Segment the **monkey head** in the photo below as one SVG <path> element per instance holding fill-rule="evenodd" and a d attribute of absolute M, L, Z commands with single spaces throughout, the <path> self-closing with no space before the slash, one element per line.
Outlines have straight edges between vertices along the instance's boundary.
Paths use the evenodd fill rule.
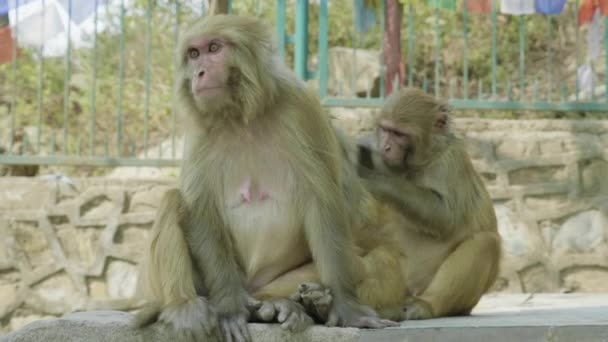
<path fill-rule="evenodd" d="M 400 170 L 423 163 L 433 145 L 432 139 L 434 135 L 448 133 L 448 109 L 447 105 L 420 90 L 412 88 L 405 88 L 389 96 L 381 110 L 376 129 L 376 147 L 382 158 L 383 163 L 390 169 Z"/>
<path fill-rule="evenodd" d="M 208 120 L 210 115 L 216 118 L 226 115 L 238 115 L 237 119 L 248 121 L 270 104 L 274 103 L 277 91 L 273 70 L 276 51 L 269 28 L 260 21 L 253 18 L 227 15 L 210 15 L 200 19 L 188 28 L 178 44 L 177 58 L 178 56 L 177 88 L 178 98 L 190 113 L 199 119 Z"/>

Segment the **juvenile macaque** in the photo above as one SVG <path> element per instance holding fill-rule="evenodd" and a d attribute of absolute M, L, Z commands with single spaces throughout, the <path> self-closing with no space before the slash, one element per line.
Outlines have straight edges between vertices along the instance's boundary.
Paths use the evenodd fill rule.
<path fill-rule="evenodd" d="M 319 282 L 331 291 L 331 304 L 327 311 L 327 324 L 356 327 L 382 327 L 395 324 L 379 318 L 372 309 L 359 303 L 356 290 L 358 260 L 344 192 L 342 161 L 338 142 L 327 117 L 323 114 L 318 98 L 299 81 L 277 56 L 273 40 L 266 25 L 254 18 L 220 15 L 211 15 L 191 25 L 178 44 L 177 94 L 180 111 L 187 116 L 186 148 L 180 172 L 179 189 L 170 191 L 162 201 L 153 230 L 151 243 L 140 276 L 141 290 L 150 303 L 137 317 L 140 326 L 157 319 L 170 324 L 186 335 L 202 341 L 218 328 L 225 341 L 246 341 L 250 339 L 246 324 L 251 319 L 276 320 L 289 330 L 301 330 L 313 322 L 301 304 L 289 298 L 301 283 Z"/>
<path fill-rule="evenodd" d="M 480 298 L 493 284 L 497 276 L 501 251 L 501 240 L 497 230 L 497 224 L 492 202 L 480 177 L 473 167 L 462 140 L 451 132 L 448 107 L 443 103 L 419 90 L 406 88 L 389 97 L 381 111 L 377 127 L 374 146 L 359 144 L 359 173 L 364 179 L 367 187 L 377 199 L 402 215 L 404 220 L 400 230 L 403 235 L 407 257 L 405 280 L 411 297 L 406 306 L 405 319 L 422 319 L 444 316 L 469 314 Z"/>

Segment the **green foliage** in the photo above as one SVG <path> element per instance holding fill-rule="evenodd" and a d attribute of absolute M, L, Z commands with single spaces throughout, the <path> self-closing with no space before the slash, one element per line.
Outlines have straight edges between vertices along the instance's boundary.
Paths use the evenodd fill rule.
<path fill-rule="evenodd" d="M 149 144 L 154 145 L 174 132 L 174 113 L 172 99 L 174 64 L 173 54 L 178 28 L 195 17 L 190 7 L 172 0 L 153 0 L 150 19 L 146 15 L 148 0 L 136 0 L 124 19 L 124 52 L 120 48 L 120 20 L 115 13 L 111 28 L 97 35 L 97 48 L 72 51 L 71 74 L 66 77 L 66 63 L 64 59 L 44 59 L 42 65 L 36 51 L 24 49 L 18 63 L 0 65 L 0 105 L 14 104 L 13 111 L 16 115 L 16 127 L 36 125 L 40 114 L 45 150 L 52 148 L 48 144 L 55 136 L 58 149 L 63 149 L 62 132 L 65 123 L 69 134 L 68 153 L 74 153 L 79 149 L 83 153 L 103 154 L 106 147 L 113 155 L 117 148 L 119 119 L 123 128 L 121 154 L 129 154 L 134 147 L 139 152 L 143 147 L 145 112 L 149 113 Z M 426 79 L 432 91 L 436 55 L 440 64 L 442 94 L 447 96 L 447 84 L 456 79 L 458 97 L 462 95 L 464 32 L 461 8 L 455 12 L 430 8 L 425 0 L 400 0 L 403 5 L 402 47 L 404 60 L 408 61 L 408 45 L 414 39 L 413 64 L 415 86 L 421 86 Z M 533 80 L 540 80 L 539 92 L 544 95 L 547 91 L 546 75 L 551 74 L 554 80 L 568 81 L 565 68 L 559 67 L 565 61 L 573 62 L 577 52 L 575 43 L 576 7 L 569 2 L 565 14 L 555 17 L 552 23 L 553 42 L 550 46 L 547 39 L 548 25 L 546 17 L 539 15 L 525 16 L 526 95 L 531 96 Z M 468 29 L 468 52 L 469 94 L 475 97 L 479 81 L 487 92 L 493 79 L 491 47 L 492 18 L 488 15 L 469 14 Z M 383 29 L 379 15 L 374 29 L 364 34 L 355 31 L 352 0 L 332 0 L 329 9 L 329 45 L 382 50 Z M 509 81 L 515 96 L 519 96 L 519 17 L 499 15 L 497 19 L 497 72 L 495 76 L 501 95 Z M 276 23 L 276 1 L 233 0 L 234 13 L 258 15 L 272 25 Z M 318 49 L 318 6 L 311 3 L 309 13 L 309 56 L 315 56 Z M 151 25 L 150 85 L 150 98 L 146 104 L 146 48 L 148 19 Z M 287 7 L 287 30 L 294 32 L 295 4 L 290 0 Z M 64 122 L 64 93 L 67 86 L 69 91 L 68 122 Z M 409 11 L 413 14 L 414 35 L 408 35 Z M 121 59 L 124 53 L 124 79 L 120 80 L 118 72 Z M 288 44 L 287 63 L 293 64 L 293 47 Z M 554 53 L 552 69 L 547 63 L 549 46 Z M 95 132 L 94 151 L 89 150 L 90 133 Z M 368 0 L 380 13 L 381 0 Z M 119 82 L 122 82 L 122 102 L 119 104 Z M 569 82 L 569 93 L 573 92 L 573 83 Z M 43 92 L 39 104 L 39 84 Z M 122 105 L 122 117 L 117 116 Z M 553 84 L 554 92 L 559 85 Z M 92 125 L 93 112 L 96 119 Z"/>

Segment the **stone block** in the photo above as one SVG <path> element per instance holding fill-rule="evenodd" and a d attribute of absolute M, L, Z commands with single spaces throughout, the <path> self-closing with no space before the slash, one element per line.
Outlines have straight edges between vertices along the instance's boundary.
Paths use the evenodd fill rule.
<path fill-rule="evenodd" d="M 528 167 L 515 170 L 509 173 L 509 181 L 511 185 L 525 185 L 541 183 L 552 183 L 565 181 L 568 177 L 568 173 L 565 166 L 543 166 L 541 167 Z"/>
<path fill-rule="evenodd" d="M 135 212 L 148 211 L 157 209 L 164 194 L 171 187 L 165 186 L 156 186 L 152 188 L 142 191 L 135 192 L 131 197 L 130 204 L 129 212 Z"/>
<path fill-rule="evenodd" d="M 589 196 L 604 195 L 608 195 L 608 161 L 601 159 L 594 159 L 590 160 L 581 161 L 579 165 L 581 172 L 581 183 L 582 189 L 585 195 Z"/>
<path fill-rule="evenodd" d="M 118 299 L 124 299 L 131 298 L 135 293 L 137 277 L 137 270 L 135 265 L 119 260 L 109 260 L 106 273 L 106 279 L 108 294 L 111 298 Z"/>
<path fill-rule="evenodd" d="M 521 138 L 517 140 L 508 138 L 501 141 L 496 142 L 495 149 L 495 154 L 497 159 L 502 160 L 514 159 L 515 160 L 524 160 L 534 158 L 538 158 L 540 155 L 540 150 L 537 142 L 533 140 L 522 140 Z"/>
<path fill-rule="evenodd" d="M 567 219 L 560 227 L 552 243 L 552 248 L 554 252 L 571 253 L 591 253 L 600 248 L 606 248 L 605 230 L 608 225 L 608 219 L 598 210 L 589 210 L 591 211 L 582 212 Z"/>
<path fill-rule="evenodd" d="M 585 266 L 578 266 L 570 268 L 562 272 L 562 283 L 576 292 L 593 293 L 605 293 L 608 289 L 608 268 L 603 266 L 595 265 L 589 265 Z"/>

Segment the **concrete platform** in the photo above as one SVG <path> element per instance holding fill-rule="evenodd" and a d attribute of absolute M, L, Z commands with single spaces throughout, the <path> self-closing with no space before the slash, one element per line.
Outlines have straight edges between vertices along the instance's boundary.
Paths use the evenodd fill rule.
<path fill-rule="evenodd" d="M 520 295 L 489 295 L 484 297 L 471 316 L 405 322 L 399 327 L 380 330 L 362 330 L 347 328 L 328 328 L 316 326 L 297 334 L 292 334 L 281 329 L 277 325 L 251 324 L 250 328 L 255 342 L 271 342 L 280 341 L 303 342 L 329 341 L 344 342 L 367 341 L 381 342 L 385 341 L 406 342 L 416 341 L 443 342 L 515 342 L 519 341 L 576 342 L 592 342 L 608 341 L 608 295 L 552 294 Z M 163 326 L 156 325 L 144 330 L 133 330 L 129 323 L 132 316 L 126 313 L 107 311 L 95 311 L 69 315 L 60 319 L 34 322 L 18 331 L 0 338 L 1 342 L 42 341 L 48 342 L 115 341 L 125 342 L 146 341 L 170 341 L 177 340 L 175 335 Z"/>
<path fill-rule="evenodd" d="M 470 316 L 404 322 L 400 327 L 381 330 L 360 330 L 359 341 L 433 341 L 450 342 L 454 341 L 487 342 L 544 341 L 551 342 L 565 341 L 578 342 L 592 342 L 608 341 L 608 295 L 602 294 L 595 295 L 585 294 L 541 294 L 531 295 L 527 294 L 507 295 L 502 294 L 485 296 Z"/>

